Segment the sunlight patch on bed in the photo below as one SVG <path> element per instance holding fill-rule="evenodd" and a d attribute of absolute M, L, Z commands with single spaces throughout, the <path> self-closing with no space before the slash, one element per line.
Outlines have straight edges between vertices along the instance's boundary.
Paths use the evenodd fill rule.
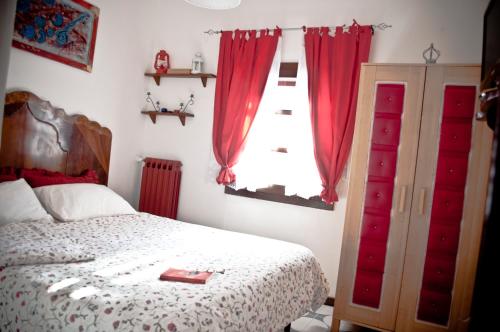
<path fill-rule="evenodd" d="M 82 298 L 97 294 L 100 290 L 99 289 L 92 286 L 86 286 L 88 287 L 83 287 L 78 289 L 78 290 L 73 291 L 70 295 L 70 297 L 77 300 Z"/>
<path fill-rule="evenodd" d="M 119 285 L 123 285 L 132 284 L 140 282 L 147 281 L 152 279 L 159 279 L 160 274 L 166 270 L 170 266 L 165 266 L 162 264 L 158 264 L 158 265 L 137 271 L 130 274 L 125 275 L 121 276 L 115 278 L 110 281 L 112 284 Z"/>
<path fill-rule="evenodd" d="M 66 287 L 70 286 L 79 282 L 81 280 L 78 278 L 67 278 L 52 285 L 48 288 L 47 292 L 50 293 L 56 292 Z"/>
<path fill-rule="evenodd" d="M 108 267 L 102 269 L 94 272 L 93 274 L 97 276 L 110 277 L 116 274 L 132 270 L 144 264 L 147 264 L 151 262 L 154 262 L 157 258 L 153 256 L 149 256 L 151 257 L 146 257 L 134 260 L 129 262 Z"/>

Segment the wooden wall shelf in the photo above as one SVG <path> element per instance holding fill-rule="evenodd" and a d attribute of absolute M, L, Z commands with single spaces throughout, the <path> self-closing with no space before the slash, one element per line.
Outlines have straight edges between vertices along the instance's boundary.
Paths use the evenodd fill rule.
<path fill-rule="evenodd" d="M 145 76 L 153 78 L 158 86 L 160 85 L 160 79 L 163 77 L 185 78 L 200 78 L 204 87 L 206 87 L 208 77 L 209 78 L 216 78 L 216 75 L 208 73 L 201 73 L 197 74 L 185 73 L 186 74 L 180 73 L 168 73 L 168 72 L 163 74 L 149 73 L 145 73 Z"/>
<path fill-rule="evenodd" d="M 147 111 L 141 111 L 142 114 L 148 114 L 152 121 L 155 125 L 156 121 L 156 117 L 159 116 L 174 116 L 178 117 L 182 125 L 185 126 L 186 117 L 194 117 L 194 114 L 191 113 L 181 112 L 177 110 L 176 111 L 168 112 Z"/>

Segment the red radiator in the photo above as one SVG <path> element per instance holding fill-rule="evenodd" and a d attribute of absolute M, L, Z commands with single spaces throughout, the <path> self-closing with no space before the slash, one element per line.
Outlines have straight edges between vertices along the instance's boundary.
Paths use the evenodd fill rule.
<path fill-rule="evenodd" d="M 153 158 L 145 158 L 143 167 L 139 207 L 139 211 L 166 217 L 176 219 L 177 215 L 182 163 L 179 161 L 166 160 Z"/>

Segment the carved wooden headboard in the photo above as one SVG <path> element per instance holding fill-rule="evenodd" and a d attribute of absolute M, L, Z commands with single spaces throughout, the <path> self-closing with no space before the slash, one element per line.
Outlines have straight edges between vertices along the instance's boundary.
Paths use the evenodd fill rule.
<path fill-rule="evenodd" d="M 34 94 L 24 91 L 16 91 L 7 94 L 5 105 L 0 153 L 0 167 L 11 166 L 18 168 L 41 168 L 53 171 L 58 171 L 68 175 L 78 175 L 86 169 L 93 169 L 98 173 L 101 184 L 107 184 L 108 178 L 112 135 L 110 130 L 82 115 L 67 115 L 63 109 L 53 107 L 48 101 L 42 100 Z"/>

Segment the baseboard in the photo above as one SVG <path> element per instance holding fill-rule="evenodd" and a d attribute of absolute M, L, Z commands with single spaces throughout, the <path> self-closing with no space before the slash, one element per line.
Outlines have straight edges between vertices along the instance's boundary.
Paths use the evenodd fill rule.
<path fill-rule="evenodd" d="M 325 302 L 325 305 L 330 306 L 334 307 L 332 306 L 334 306 L 335 298 L 333 297 L 328 297 Z"/>

